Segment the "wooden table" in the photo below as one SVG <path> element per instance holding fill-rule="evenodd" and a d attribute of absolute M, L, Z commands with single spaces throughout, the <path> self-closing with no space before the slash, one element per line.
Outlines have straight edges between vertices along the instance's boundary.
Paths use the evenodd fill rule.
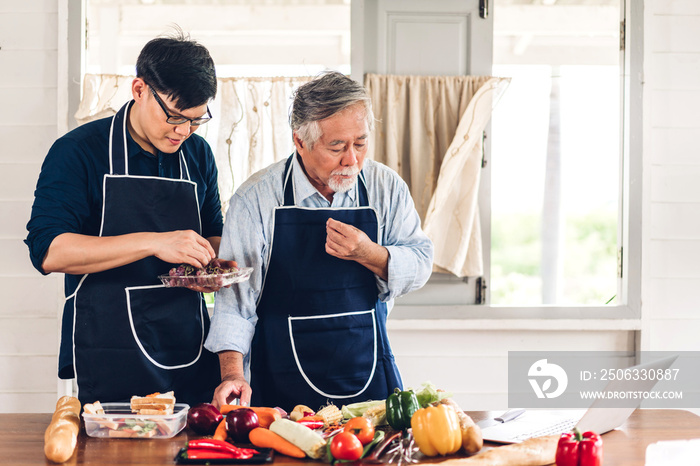
<path fill-rule="evenodd" d="M 603 436 L 604 444 L 604 465 L 644 465 L 646 445 L 662 440 L 670 440 L 700 438 L 700 417 L 689 412 L 678 410 L 637 410 L 620 429 L 608 433 Z M 200 437 L 187 429 L 171 439 L 146 440 L 132 439 L 101 439 L 86 437 L 84 430 L 80 433 L 76 452 L 66 465 L 172 465 L 176 454 L 190 439 Z M 0 414 L 0 464 L 17 465 L 42 465 L 53 464 L 46 459 L 43 452 L 43 434 L 51 418 L 51 414 Z M 274 462 L 278 466 L 321 465 L 316 461 L 303 461 L 277 455 Z M 487 412 L 469 412 L 476 421 L 496 414 Z"/>

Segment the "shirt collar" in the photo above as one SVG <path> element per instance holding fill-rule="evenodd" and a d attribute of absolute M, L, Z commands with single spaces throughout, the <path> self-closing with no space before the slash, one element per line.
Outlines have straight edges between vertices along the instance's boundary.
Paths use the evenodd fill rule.
<path fill-rule="evenodd" d="M 294 185 L 297 205 L 302 204 L 306 199 L 315 195 L 328 202 L 326 198 L 311 184 L 299 161 L 300 156 L 299 156 L 298 152 L 295 152 L 292 164 Z M 354 204 L 357 194 L 357 182 L 350 190 L 344 193 L 335 193 L 334 196 L 333 204 L 337 204 L 346 195 Z"/>
<path fill-rule="evenodd" d="M 134 157 L 140 155 L 153 158 L 158 156 L 162 154 L 166 155 L 156 148 L 156 154 L 152 154 L 144 149 L 136 142 L 128 128 L 127 124 L 126 132 L 127 142 L 126 141 L 127 149 L 127 153 L 129 158 Z M 179 154 L 180 149 L 174 153 Z M 132 109 L 130 107 L 129 111 L 130 113 Z"/>
<path fill-rule="evenodd" d="M 144 150 L 133 138 L 129 131 L 127 129 L 127 152 L 129 157 L 134 157 L 138 155 L 144 155 L 153 157 L 154 155 Z"/>

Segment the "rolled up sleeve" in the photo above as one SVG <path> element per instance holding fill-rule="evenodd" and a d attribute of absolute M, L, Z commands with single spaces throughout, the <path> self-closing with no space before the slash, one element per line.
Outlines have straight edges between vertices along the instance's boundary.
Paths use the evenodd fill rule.
<path fill-rule="evenodd" d="M 43 261 L 53 240 L 62 233 L 82 233 L 91 227 L 96 228 L 98 224 L 90 225 L 90 201 L 93 197 L 89 187 L 95 184 L 95 180 L 90 177 L 85 165 L 86 156 L 75 142 L 65 137 L 56 141 L 45 158 L 37 183 L 31 214 L 27 227 L 28 233 L 25 243 L 28 247 L 31 261 L 35 268 L 44 275 Z"/>
<path fill-rule="evenodd" d="M 216 293 L 214 313 L 209 333 L 204 346 L 214 353 L 231 350 L 239 352 L 245 355 L 249 353 L 257 321 L 256 304 L 260 293 L 263 275 L 263 256 L 265 249 L 260 221 L 255 222 L 241 196 L 233 195 L 224 225 L 219 255 L 223 259 L 237 261 L 239 267 L 252 267 L 253 271 L 249 280 L 222 289 Z"/>

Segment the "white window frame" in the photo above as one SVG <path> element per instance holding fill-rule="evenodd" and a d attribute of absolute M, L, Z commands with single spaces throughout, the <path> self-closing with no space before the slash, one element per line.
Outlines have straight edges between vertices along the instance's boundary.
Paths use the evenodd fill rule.
<path fill-rule="evenodd" d="M 462 328 L 501 329 L 505 328 L 560 329 L 641 330 L 641 325 L 642 181 L 642 76 L 643 54 L 643 2 L 623 0 L 621 8 L 621 24 L 623 28 L 624 51 L 621 50 L 621 128 L 621 187 L 619 213 L 618 250 L 621 251 L 619 264 L 622 274 L 619 278 L 618 295 L 620 306 L 494 306 L 490 304 L 488 286 L 491 278 L 486 281 L 486 304 L 460 305 L 412 305 L 397 303 L 391 315 L 390 328 L 398 329 L 425 326 L 431 328 Z M 480 206 L 483 241 L 484 275 L 490 277 L 490 249 L 491 217 L 489 185 L 480 191 Z M 491 177 L 490 164 L 485 165 L 481 180 Z M 572 320 L 578 321 L 572 328 Z"/>
<path fill-rule="evenodd" d="M 478 328 L 483 329 L 524 328 L 637 330 L 641 329 L 642 180 L 642 106 L 643 24 L 644 1 L 622 0 L 625 50 L 621 76 L 622 141 L 621 154 L 621 186 L 619 244 L 623 253 L 621 259 L 620 306 L 569 306 L 509 307 L 486 304 L 480 305 L 404 305 L 397 303 L 390 317 L 390 328 Z M 58 107 L 59 117 L 66 131 L 75 126 L 72 116 L 77 109 L 80 99 L 80 82 L 82 75 L 85 44 L 85 0 L 59 0 L 58 11 L 61 28 L 59 34 L 66 46 L 59 49 L 59 73 L 58 88 L 68 90 Z M 483 244 L 490 245 L 490 205 L 482 206 L 482 233 L 486 239 Z M 490 248 L 484 248 L 485 274 L 489 278 Z M 490 178 L 490 164 L 486 164 L 483 175 Z M 572 320 L 577 321 L 572 328 Z"/>

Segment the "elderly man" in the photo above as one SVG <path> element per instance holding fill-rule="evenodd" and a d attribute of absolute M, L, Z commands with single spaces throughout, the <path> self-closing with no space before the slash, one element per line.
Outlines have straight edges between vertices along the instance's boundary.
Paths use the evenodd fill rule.
<path fill-rule="evenodd" d="M 370 99 L 361 85 L 337 72 L 329 72 L 301 86 L 295 94 L 291 116 L 295 154 L 251 176 L 233 195 L 224 228 L 220 256 L 256 269 L 250 281 L 218 292 L 210 333 L 204 346 L 219 355 L 222 381 L 215 393 L 214 404 L 221 405 L 239 397 L 241 403 L 290 409 L 298 403 L 316 408 L 330 401 L 340 404 L 384 398 L 402 383 L 387 336 L 386 319 L 394 298 L 424 286 L 431 273 L 433 245 L 420 228 L 420 221 L 406 184 L 396 173 L 384 165 L 365 159 L 373 122 Z"/>

